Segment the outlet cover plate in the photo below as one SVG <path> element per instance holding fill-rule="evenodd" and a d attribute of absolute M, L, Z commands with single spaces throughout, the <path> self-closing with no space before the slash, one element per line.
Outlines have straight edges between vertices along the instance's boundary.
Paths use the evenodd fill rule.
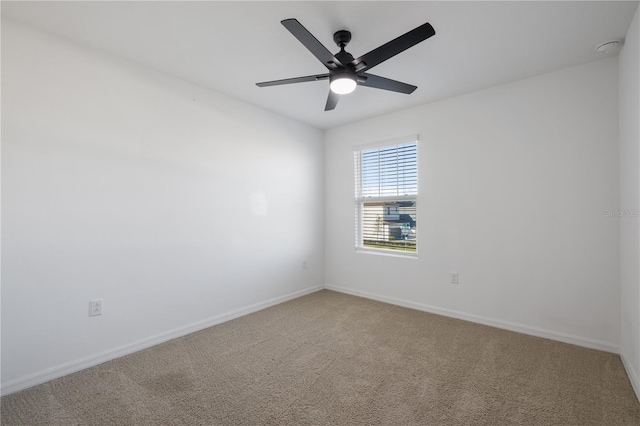
<path fill-rule="evenodd" d="M 97 316 L 102 315 L 103 309 L 103 299 L 97 299 L 89 301 L 89 316 Z"/>

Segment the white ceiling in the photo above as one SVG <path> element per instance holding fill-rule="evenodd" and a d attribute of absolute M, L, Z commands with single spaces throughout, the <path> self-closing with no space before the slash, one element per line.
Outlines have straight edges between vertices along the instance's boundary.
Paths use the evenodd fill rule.
<path fill-rule="evenodd" d="M 3 2 L 2 15 L 170 74 L 323 129 L 413 106 L 603 58 L 594 48 L 600 42 L 624 37 L 639 2 L 616 1 L 488 2 L 433 2 L 337 1 L 315 2 Z M 279 23 L 285 18 L 296 18 L 332 52 L 339 51 L 331 39 L 334 32 L 343 28 L 351 31 L 353 38 L 346 50 L 357 57 L 428 21 L 436 29 L 436 35 L 372 69 L 372 73 L 419 86 L 413 94 L 407 95 L 362 87 L 342 98 L 334 111 L 324 112 L 328 88 L 327 80 L 258 89 L 256 82 L 323 73 L 327 69 Z"/>

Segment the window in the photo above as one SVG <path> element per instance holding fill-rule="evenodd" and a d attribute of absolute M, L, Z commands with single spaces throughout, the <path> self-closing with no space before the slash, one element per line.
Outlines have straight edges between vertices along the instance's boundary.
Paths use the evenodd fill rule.
<path fill-rule="evenodd" d="M 354 152 L 355 180 L 356 246 L 356 250 L 415 256 L 417 252 L 417 199 L 418 189 L 417 154 L 417 135 L 370 147 L 363 147 Z"/>

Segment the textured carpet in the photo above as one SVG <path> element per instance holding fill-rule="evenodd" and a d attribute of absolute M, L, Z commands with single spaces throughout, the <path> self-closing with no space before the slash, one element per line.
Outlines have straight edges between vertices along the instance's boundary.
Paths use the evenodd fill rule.
<path fill-rule="evenodd" d="M 116 425 L 564 425 L 640 425 L 640 407 L 627 378 L 619 356 L 324 290 L 2 398 L 1 424 Z"/>

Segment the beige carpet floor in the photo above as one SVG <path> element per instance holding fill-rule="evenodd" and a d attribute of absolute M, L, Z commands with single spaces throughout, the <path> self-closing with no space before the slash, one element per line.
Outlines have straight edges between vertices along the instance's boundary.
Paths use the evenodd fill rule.
<path fill-rule="evenodd" d="M 5 425 L 329 425 L 640 425 L 640 408 L 618 355 L 524 335 L 324 290 L 2 398 L 1 421 Z"/>

